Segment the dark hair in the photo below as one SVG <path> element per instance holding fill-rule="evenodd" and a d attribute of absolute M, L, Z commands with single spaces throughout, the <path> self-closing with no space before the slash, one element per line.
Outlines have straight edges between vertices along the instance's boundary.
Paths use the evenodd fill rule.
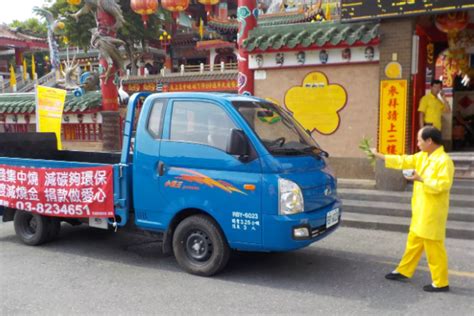
<path fill-rule="evenodd" d="M 436 85 L 434 84 L 438 84 L 442 85 L 442 81 L 441 80 L 433 79 L 431 82 L 431 86 Z"/>
<path fill-rule="evenodd" d="M 422 128 L 421 137 L 424 141 L 428 141 L 426 140 L 431 139 L 435 144 L 440 145 L 442 144 L 442 135 L 440 131 L 436 128 L 432 126 L 426 126 Z"/>

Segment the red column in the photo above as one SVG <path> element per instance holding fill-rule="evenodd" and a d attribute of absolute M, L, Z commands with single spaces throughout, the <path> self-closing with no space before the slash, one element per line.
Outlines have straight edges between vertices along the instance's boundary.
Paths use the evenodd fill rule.
<path fill-rule="evenodd" d="M 167 69 L 171 72 L 172 70 L 172 60 L 169 54 L 167 54 L 165 58 L 165 65 Z"/>
<path fill-rule="evenodd" d="M 19 48 L 15 48 L 15 62 L 17 67 L 22 66 L 23 62 L 23 49 Z"/>
<path fill-rule="evenodd" d="M 249 31 L 251 31 L 257 25 L 256 14 L 256 0 L 238 0 L 237 18 L 239 22 L 238 37 L 238 94 L 245 94 L 254 95 L 254 71 L 249 69 L 249 54 L 242 46 L 243 41 L 248 38 Z"/>
<path fill-rule="evenodd" d="M 111 66 L 113 67 L 110 75 L 107 81 L 105 81 L 105 73 L 101 74 L 101 78 L 102 106 L 104 111 L 118 111 L 118 91 L 116 86 L 114 83 L 115 74 L 117 70 L 115 66 Z M 116 33 L 113 27 L 115 20 L 113 16 L 102 10 L 98 8 L 97 11 L 97 19 L 98 29 L 101 34 L 106 35 L 113 37 L 116 37 Z M 103 69 L 107 69 L 109 66 L 107 62 L 104 58 L 100 58 L 99 62 Z"/>

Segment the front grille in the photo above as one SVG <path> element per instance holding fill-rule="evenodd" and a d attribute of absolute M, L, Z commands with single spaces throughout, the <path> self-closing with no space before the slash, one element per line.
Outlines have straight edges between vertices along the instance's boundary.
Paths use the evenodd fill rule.
<path fill-rule="evenodd" d="M 311 237 L 314 238 L 326 232 L 326 231 L 330 231 L 334 229 L 338 226 L 340 222 L 340 218 L 339 217 L 339 222 L 336 224 L 332 226 L 328 229 L 326 228 L 326 224 L 316 227 L 312 228 L 311 233 Z"/>

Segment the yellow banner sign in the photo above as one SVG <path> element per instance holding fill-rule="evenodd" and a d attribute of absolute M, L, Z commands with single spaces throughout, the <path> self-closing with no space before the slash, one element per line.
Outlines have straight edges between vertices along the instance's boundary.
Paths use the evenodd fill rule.
<path fill-rule="evenodd" d="M 378 151 L 384 154 L 405 154 L 405 143 L 407 95 L 407 80 L 382 80 L 380 88 L 380 110 Z"/>
<path fill-rule="evenodd" d="M 66 90 L 57 89 L 43 86 L 36 86 L 36 116 L 37 132 L 54 132 L 56 135 L 58 143 L 58 149 L 62 149 L 61 138 L 61 127 L 63 110 L 66 94 Z"/>

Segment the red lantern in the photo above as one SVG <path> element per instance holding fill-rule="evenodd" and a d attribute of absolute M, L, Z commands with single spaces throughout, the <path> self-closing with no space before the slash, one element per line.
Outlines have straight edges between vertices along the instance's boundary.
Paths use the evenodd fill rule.
<path fill-rule="evenodd" d="M 142 20 L 145 27 L 147 26 L 148 16 L 149 15 L 153 14 L 157 11 L 158 7 L 158 0 L 131 0 L 131 7 L 134 12 L 141 15 L 142 16 Z"/>
<path fill-rule="evenodd" d="M 445 73 L 444 80 L 447 87 L 452 87 L 453 79 L 455 75 L 466 76 L 469 72 L 469 59 L 464 46 L 461 44 L 461 40 L 459 34 L 463 30 L 469 25 L 469 16 L 466 10 L 461 12 L 456 12 L 438 15 L 435 21 L 436 27 L 441 31 L 447 34 L 449 50 L 443 60 L 444 71 Z"/>
<path fill-rule="evenodd" d="M 211 10 L 211 6 L 215 5 L 219 3 L 219 0 L 199 0 L 197 1 L 205 6 L 206 13 L 207 11 L 208 15 Z"/>
<path fill-rule="evenodd" d="M 189 5 L 189 0 L 161 0 L 161 4 L 163 8 L 171 12 L 172 12 L 174 18 L 176 19 L 178 16 L 179 12 L 183 11 L 187 9 Z"/>
<path fill-rule="evenodd" d="M 436 20 L 435 23 L 437 28 L 441 31 L 445 33 L 456 33 L 461 31 L 466 28 L 469 23 L 469 16 L 467 11 L 462 11 L 460 12 L 456 12 L 443 14 L 436 16 Z"/>

